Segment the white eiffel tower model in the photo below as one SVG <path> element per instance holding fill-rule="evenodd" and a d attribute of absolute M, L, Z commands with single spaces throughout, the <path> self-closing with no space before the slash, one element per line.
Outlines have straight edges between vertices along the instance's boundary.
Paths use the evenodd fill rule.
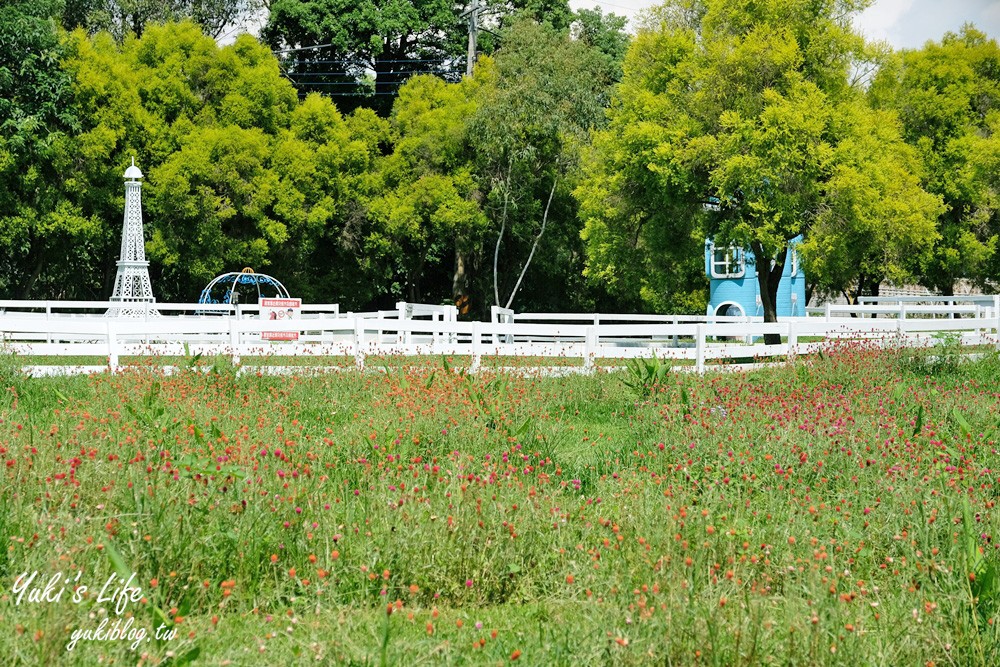
<path fill-rule="evenodd" d="M 132 159 L 132 165 L 125 171 L 125 208 L 121 248 L 114 288 L 110 301 L 121 304 L 108 310 L 105 316 L 139 318 L 160 316 L 157 310 L 151 305 L 155 303 L 148 270 L 149 262 L 145 259 L 143 225 L 141 206 L 141 179 L 143 175 Z"/>

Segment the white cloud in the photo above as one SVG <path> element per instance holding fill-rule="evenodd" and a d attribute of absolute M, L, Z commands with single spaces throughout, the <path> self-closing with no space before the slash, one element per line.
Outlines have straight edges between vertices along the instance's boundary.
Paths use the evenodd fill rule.
<path fill-rule="evenodd" d="M 855 25 L 868 39 L 893 42 L 893 29 L 906 14 L 912 10 L 915 0 L 879 0 L 855 18 Z"/>
<path fill-rule="evenodd" d="M 858 16 L 854 24 L 869 38 L 886 40 L 896 48 L 919 48 L 929 40 L 939 41 L 946 32 L 957 32 L 965 23 L 973 23 L 977 28 L 991 37 L 1000 38 L 1000 4 L 992 0 L 949 0 L 945 3 L 938 0 L 877 0 L 873 6 Z"/>
<path fill-rule="evenodd" d="M 958 31 L 964 23 L 970 22 L 991 37 L 1000 39 L 1000 0 L 877 0 L 855 19 L 855 25 L 868 39 L 888 41 L 894 48 L 914 48 L 922 46 L 927 40 L 940 40 L 946 31 Z M 661 3 L 651 0 L 569 0 L 573 9 L 600 6 L 603 11 L 625 16 L 634 21 L 639 11 Z"/>

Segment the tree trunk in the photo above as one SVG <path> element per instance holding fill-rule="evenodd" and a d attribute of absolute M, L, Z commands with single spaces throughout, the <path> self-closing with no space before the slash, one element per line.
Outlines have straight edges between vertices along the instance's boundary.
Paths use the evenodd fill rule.
<path fill-rule="evenodd" d="M 758 284 L 764 315 L 764 323 L 770 323 L 777 322 L 777 294 L 787 254 L 787 245 L 774 259 L 774 267 L 770 266 L 772 259 L 764 250 L 763 246 L 758 242 L 753 242 L 751 246 L 754 253 Z M 781 334 L 764 334 L 765 345 L 781 345 Z"/>
<path fill-rule="evenodd" d="M 384 118 L 389 116 L 401 76 L 400 69 L 401 63 L 397 62 L 403 58 L 398 49 L 397 44 L 386 42 L 382 53 L 374 59 L 375 83 L 375 98 L 372 102 L 372 106 L 378 115 Z"/>
<path fill-rule="evenodd" d="M 941 293 L 942 296 L 955 296 L 954 284 L 953 280 L 946 285 L 942 288 Z M 961 314 L 953 313 L 952 317 L 957 319 L 961 318 Z"/>
<path fill-rule="evenodd" d="M 380 116 L 387 116 L 383 108 L 386 100 L 391 99 L 392 86 L 390 82 L 392 63 L 386 62 L 386 59 L 380 58 L 376 58 L 374 65 L 375 75 L 375 94 L 376 98 L 373 104 Z"/>
<path fill-rule="evenodd" d="M 848 295 L 848 301 L 849 305 L 858 305 L 859 301 L 859 297 L 863 295 L 866 278 L 865 274 L 860 274 L 858 278 L 857 288 L 853 295 Z M 855 312 L 851 312 L 851 318 L 857 318 L 858 314 Z"/>
<path fill-rule="evenodd" d="M 39 255 L 31 274 L 21 287 L 18 298 L 24 300 L 28 299 L 30 293 L 34 285 L 40 276 L 45 263 L 44 260 L 44 255 L 40 254 Z"/>
<path fill-rule="evenodd" d="M 870 290 L 870 296 L 874 297 L 878 297 L 880 293 L 880 280 L 872 279 Z M 871 315 L 873 318 L 877 318 L 877 313 Z"/>
<path fill-rule="evenodd" d="M 493 260 L 493 275 L 494 305 L 500 306 L 498 274 L 498 261 L 500 248 L 504 235 L 506 227 L 508 206 L 510 199 L 510 188 L 512 165 L 512 159 L 508 159 L 508 167 L 505 181 L 503 182 L 504 192 L 504 197 L 503 206 L 501 214 L 501 228 L 495 246 Z"/>
<path fill-rule="evenodd" d="M 465 255 L 462 250 L 460 242 L 456 240 L 455 255 L 455 267 L 453 277 L 452 295 L 454 303 L 459 310 L 459 314 L 464 315 L 468 313 L 471 305 L 469 300 L 468 289 L 468 278 L 466 264 L 467 264 Z"/>
<path fill-rule="evenodd" d="M 510 308 L 523 279 L 536 251 L 540 240 L 545 231 L 550 208 L 558 180 L 558 177 L 554 178 L 553 183 L 544 212 L 540 230 L 535 239 L 529 254 L 507 302 L 504 308 Z"/>
<path fill-rule="evenodd" d="M 426 252 L 420 259 L 414 271 L 408 273 L 407 278 L 408 303 L 420 303 L 422 297 L 420 287 L 420 278 L 422 277 L 426 259 Z"/>

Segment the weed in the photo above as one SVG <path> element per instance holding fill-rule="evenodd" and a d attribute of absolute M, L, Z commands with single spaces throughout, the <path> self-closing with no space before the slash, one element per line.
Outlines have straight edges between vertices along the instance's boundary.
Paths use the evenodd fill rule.
<path fill-rule="evenodd" d="M 920 376 L 931 376 L 938 377 L 955 375 L 960 365 L 966 361 L 966 356 L 962 346 L 961 334 L 956 332 L 939 332 L 934 334 L 934 342 L 930 347 L 916 348 L 906 346 L 899 349 L 898 353 L 902 369 L 909 373 Z"/>
<path fill-rule="evenodd" d="M 626 367 L 629 374 L 621 381 L 641 398 L 648 398 L 659 390 L 671 368 L 671 362 L 666 359 L 661 359 L 655 355 L 650 358 L 639 358 L 630 360 Z"/>
<path fill-rule="evenodd" d="M 827 348 L 821 357 L 747 374 L 674 375 L 652 360 L 628 374 L 557 377 L 455 371 L 447 361 L 409 365 L 370 357 L 368 366 L 385 372 L 306 372 L 274 377 L 207 369 L 219 360 L 191 359 L 172 375 L 153 365 L 79 378 L 21 378 L 18 399 L 0 403 L 0 572 L 8 584 L 0 609 L 13 631 L 0 634 L 0 652 L 15 664 L 182 663 L 230 664 L 499 664 L 516 656 L 525 664 L 925 664 L 1000 665 L 1000 511 L 996 355 L 954 365 L 946 379 L 913 375 L 894 352 L 853 344 Z M 81 642 L 67 654 L 68 633 L 116 615 L 93 596 L 76 603 L 18 604 L 9 587 L 19 574 L 36 570 L 44 575 L 66 570 L 90 586 L 134 573 L 145 602 L 131 606 L 136 624 L 178 632 L 175 639 L 150 642 L 138 654 L 115 642 Z"/>

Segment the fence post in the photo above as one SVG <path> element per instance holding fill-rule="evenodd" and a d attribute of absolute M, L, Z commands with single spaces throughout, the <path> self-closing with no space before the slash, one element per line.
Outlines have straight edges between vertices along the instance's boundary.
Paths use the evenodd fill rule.
<path fill-rule="evenodd" d="M 109 319 L 106 324 L 107 332 L 108 358 L 109 367 L 112 373 L 118 371 L 119 360 L 116 337 L 116 333 L 113 319 Z"/>
<path fill-rule="evenodd" d="M 993 323 L 991 328 L 998 339 L 997 342 L 997 349 L 1000 349 L 1000 295 L 993 295 L 993 311 L 992 313 Z"/>
<path fill-rule="evenodd" d="M 794 320 L 789 320 L 787 324 L 788 328 L 787 341 L 787 358 L 790 363 L 794 363 L 797 353 L 797 347 L 798 343 L 797 338 L 797 327 Z"/>
<path fill-rule="evenodd" d="M 592 373 L 594 369 L 594 357 L 597 351 L 598 331 L 596 326 L 586 327 L 584 351 L 584 362 L 583 364 L 584 372 L 588 374 Z M 599 319 L 595 314 L 595 322 Z"/>
<path fill-rule="evenodd" d="M 831 308 L 832 304 L 828 302 L 825 305 L 825 320 L 828 324 L 831 320 Z"/>
<path fill-rule="evenodd" d="M 231 349 L 232 364 L 238 366 L 240 363 L 240 355 L 239 351 L 240 339 L 240 334 L 238 326 L 239 320 L 235 318 L 228 318 L 229 336 L 229 342 Z"/>
<path fill-rule="evenodd" d="M 705 324 L 698 324 L 696 327 L 696 372 L 700 373 L 704 373 L 705 367 L 705 351 L 706 341 Z"/>
<path fill-rule="evenodd" d="M 354 318 L 354 349 L 356 366 L 358 370 L 364 370 L 365 365 L 364 338 L 364 329 L 363 318 L 356 316 Z"/>
<path fill-rule="evenodd" d="M 454 323 L 458 322 L 459 310 L 457 306 L 448 306 L 448 311 L 449 315 L 448 320 L 450 323 Z M 456 334 L 453 330 L 446 338 L 448 343 L 453 344 L 457 342 Z"/>
<path fill-rule="evenodd" d="M 679 348 L 679 337 L 675 328 L 672 337 L 672 347 Z M 671 320 L 671 324 L 675 326 L 679 325 L 679 317 L 674 316 L 670 318 Z"/>
<path fill-rule="evenodd" d="M 401 322 L 406 319 L 406 303 L 401 301 L 396 303 L 397 315 L 397 319 Z M 401 330 L 397 330 L 397 336 L 396 341 L 400 344 L 405 343 L 405 332 Z"/>
<path fill-rule="evenodd" d="M 475 373 L 479 370 L 481 359 L 480 340 L 479 321 L 472 321 L 472 340 L 471 340 L 472 356 L 469 371 L 471 373 Z"/>

